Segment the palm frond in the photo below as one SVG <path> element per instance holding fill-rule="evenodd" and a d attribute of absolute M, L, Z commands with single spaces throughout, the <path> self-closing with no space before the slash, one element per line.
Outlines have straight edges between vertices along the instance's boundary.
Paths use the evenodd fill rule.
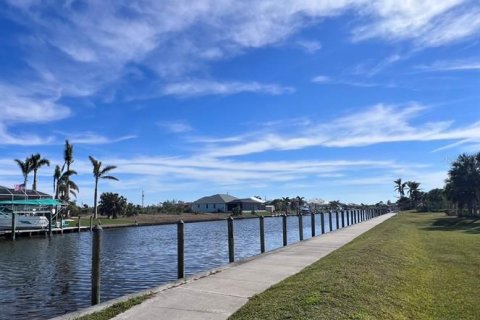
<path fill-rule="evenodd" d="M 118 167 L 111 165 L 109 166 L 107 166 L 103 168 L 100 172 L 100 175 L 102 175 L 108 172 L 109 171 L 113 170 L 114 169 Z"/>
<path fill-rule="evenodd" d="M 119 179 L 113 176 L 102 176 L 99 178 L 113 180 L 119 181 Z"/>

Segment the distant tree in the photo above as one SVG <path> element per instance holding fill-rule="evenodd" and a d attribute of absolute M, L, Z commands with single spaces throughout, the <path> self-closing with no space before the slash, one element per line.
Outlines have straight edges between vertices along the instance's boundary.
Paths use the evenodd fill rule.
<path fill-rule="evenodd" d="M 337 210 L 342 208 L 341 202 L 337 200 L 333 201 L 330 201 L 329 206 L 330 210 Z"/>
<path fill-rule="evenodd" d="M 400 178 L 396 180 L 395 179 L 394 184 L 395 184 L 394 189 L 399 193 L 399 197 L 401 197 L 405 196 L 405 188 L 407 184 L 406 182 L 402 182 L 402 179 Z"/>
<path fill-rule="evenodd" d="M 74 161 L 73 156 L 73 145 L 68 142 L 70 141 L 66 140 L 65 142 L 64 153 L 64 164 L 61 171 L 64 172 L 70 172 L 71 170 L 71 165 Z M 70 189 L 71 184 L 69 182 L 71 175 L 67 175 L 69 176 L 66 176 L 67 181 L 65 181 L 65 185 L 67 189 L 65 191 L 65 201 L 69 202 L 71 192 Z"/>
<path fill-rule="evenodd" d="M 26 158 L 25 161 L 24 161 L 17 159 L 14 160 L 18 165 L 21 170 L 24 181 L 25 182 L 23 182 L 25 190 L 27 188 L 28 176 L 29 174 L 33 169 L 31 165 L 31 162 L 29 158 Z"/>
<path fill-rule="evenodd" d="M 55 198 L 60 199 L 67 202 L 70 202 L 70 195 L 76 197 L 79 189 L 75 182 L 71 178 L 72 175 L 76 175 L 78 173 L 74 170 L 69 170 L 67 171 L 61 172 L 61 174 L 57 181 L 57 186 L 56 191 Z"/>
<path fill-rule="evenodd" d="M 413 207 L 414 208 L 416 207 L 420 199 L 421 194 L 420 189 L 420 183 L 415 181 L 408 181 L 407 184 L 408 190 L 408 194 Z"/>
<path fill-rule="evenodd" d="M 98 185 L 99 179 L 107 179 L 114 180 L 118 181 L 118 178 L 106 174 L 117 167 L 115 166 L 106 166 L 102 168 L 102 162 L 97 160 L 91 156 L 89 156 L 89 158 L 92 164 L 93 168 L 93 175 L 95 180 L 94 197 L 94 217 L 96 220 L 98 215 L 97 212 L 97 199 Z"/>
<path fill-rule="evenodd" d="M 33 155 L 29 158 L 31 169 L 33 172 L 34 177 L 33 182 L 32 188 L 35 192 L 37 189 L 37 171 L 43 166 L 50 166 L 50 162 L 48 159 L 42 158 L 40 154 L 38 153 Z"/>
<path fill-rule="evenodd" d="M 62 174 L 62 171 L 59 165 L 56 165 L 54 170 L 53 179 L 53 193 L 55 194 L 55 198 L 58 198 L 58 192 L 57 187 L 58 181 L 60 178 Z"/>
<path fill-rule="evenodd" d="M 138 216 L 141 212 L 141 208 L 142 209 L 140 205 L 135 205 L 132 203 L 128 203 L 125 210 L 125 215 L 128 217 L 134 216 Z"/>
<path fill-rule="evenodd" d="M 436 188 L 438 189 L 433 189 L 426 193 L 424 195 L 421 206 L 421 211 L 427 211 L 436 212 L 444 210 L 447 206 L 446 202 L 445 191 L 442 189 L 440 189 Z"/>
<path fill-rule="evenodd" d="M 447 199 L 454 203 L 459 209 L 458 214 L 463 216 L 463 209 L 467 207 L 467 214 L 472 216 L 476 214 L 480 201 L 480 152 L 475 155 L 462 154 L 458 156 L 457 160 L 453 162 L 451 168 L 448 172 L 448 177 L 446 181 L 445 191 Z"/>
<path fill-rule="evenodd" d="M 127 199 L 117 193 L 105 192 L 100 195 L 100 199 L 98 207 L 98 211 L 101 215 L 105 215 L 109 218 L 117 219 L 119 215 L 125 215 L 127 208 Z"/>
<path fill-rule="evenodd" d="M 288 197 L 282 197 L 282 201 L 285 209 L 285 214 L 288 215 L 288 209 L 290 205 L 291 199 Z"/>
<path fill-rule="evenodd" d="M 237 206 L 232 209 L 232 213 L 235 217 L 236 216 L 242 215 L 242 211 L 240 207 L 241 206 Z"/>

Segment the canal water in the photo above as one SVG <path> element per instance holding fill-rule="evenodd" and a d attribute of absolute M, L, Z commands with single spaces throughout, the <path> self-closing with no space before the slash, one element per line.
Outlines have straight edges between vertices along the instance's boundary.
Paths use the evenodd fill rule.
<path fill-rule="evenodd" d="M 91 236 L 89 232 L 54 235 L 51 239 L 45 238 L 20 238 L 15 241 L 0 241 L 0 319 L 46 319 L 90 306 Z M 176 280 L 176 225 L 159 226 L 137 227 L 104 230 L 102 239 L 101 278 L 101 302 Z M 211 222 L 185 223 L 185 273 L 190 275 L 228 264 L 227 221 L 215 221 Z M 259 231 L 259 219 L 240 219 L 234 221 L 235 241 L 235 261 L 260 254 Z M 282 217 L 267 217 L 265 221 L 266 251 L 282 247 Z M 299 241 L 298 217 L 290 216 L 287 222 L 289 244 Z M 310 216 L 304 216 L 304 240 L 311 237 Z M 316 233 L 320 235 L 320 215 L 316 215 Z M 325 232 L 329 231 L 328 214 L 325 214 Z M 333 229 L 337 226 L 333 215 Z"/>

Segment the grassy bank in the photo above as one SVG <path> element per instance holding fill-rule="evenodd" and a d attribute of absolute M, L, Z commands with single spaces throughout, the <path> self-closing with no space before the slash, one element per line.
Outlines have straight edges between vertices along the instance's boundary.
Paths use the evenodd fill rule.
<path fill-rule="evenodd" d="M 122 313 L 136 305 L 141 303 L 154 295 L 152 294 L 145 295 L 130 299 L 126 301 L 115 304 L 101 311 L 90 314 L 76 319 L 77 320 L 107 320 L 112 318 L 116 316 L 121 313 Z"/>
<path fill-rule="evenodd" d="M 299 273 L 276 285 L 265 292 L 252 298 L 250 302 L 233 315 L 230 319 L 476 319 L 480 313 L 480 221 L 447 217 L 442 214 L 422 214 L 406 213 L 393 218 L 358 238 L 354 241 Z"/>
<path fill-rule="evenodd" d="M 143 214 L 136 217 L 120 217 L 117 219 L 109 219 L 106 217 L 101 217 L 96 221 L 100 221 L 102 226 L 113 225 L 135 225 L 136 223 L 141 224 L 151 224 L 172 223 L 180 221 L 178 220 L 189 221 L 198 221 L 211 220 L 226 219 L 231 215 L 225 213 L 203 214 L 190 214 L 186 213 L 184 214 L 157 214 L 151 215 Z M 82 216 L 81 219 L 81 226 L 90 226 L 90 217 Z M 73 218 L 74 221 L 70 221 L 69 226 L 76 226 L 77 222 L 76 217 Z"/>

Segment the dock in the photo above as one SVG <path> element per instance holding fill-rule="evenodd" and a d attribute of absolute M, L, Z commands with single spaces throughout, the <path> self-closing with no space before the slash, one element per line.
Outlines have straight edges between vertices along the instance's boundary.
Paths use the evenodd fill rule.
<path fill-rule="evenodd" d="M 14 232 L 17 237 L 28 237 L 48 235 L 49 231 L 47 227 L 47 229 L 21 229 Z M 75 226 L 75 227 L 52 228 L 52 234 L 60 234 L 77 232 L 90 231 L 90 227 L 83 226 L 79 228 Z M 12 230 L 0 230 L 0 237 L 7 238 L 7 239 L 11 238 Z"/>

